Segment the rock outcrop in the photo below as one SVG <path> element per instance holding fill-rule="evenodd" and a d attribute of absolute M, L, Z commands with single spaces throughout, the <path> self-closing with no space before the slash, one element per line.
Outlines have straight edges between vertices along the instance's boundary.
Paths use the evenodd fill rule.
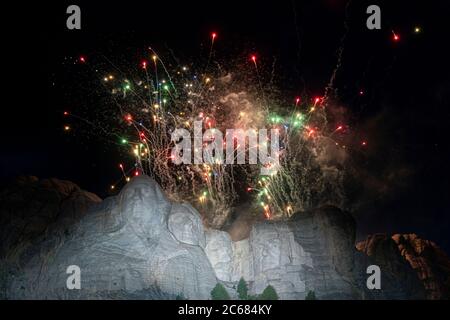
<path fill-rule="evenodd" d="M 390 238 L 375 236 L 355 247 L 355 222 L 351 215 L 333 207 L 325 207 L 307 212 L 298 212 L 288 221 L 259 221 L 248 227 L 251 233 L 247 237 L 234 242 L 226 231 L 204 228 L 200 215 L 190 204 L 170 202 L 157 183 L 149 177 L 141 176 L 132 179 L 117 196 L 102 200 L 70 183 L 54 180 L 25 179 L 20 184 L 1 193 L 3 198 L 0 231 L 4 241 L 0 258 L 2 272 L 0 280 L 2 298 L 14 299 L 172 299 L 178 296 L 190 299 L 209 299 L 212 288 L 219 282 L 225 285 L 232 297 L 236 297 L 236 286 L 241 276 L 246 280 L 252 295 L 259 294 L 269 285 L 273 285 L 281 299 L 303 299 L 312 290 L 319 299 L 417 299 L 426 298 L 422 281 L 448 279 L 448 259 L 430 243 L 404 236 Z M 366 285 L 367 267 L 372 264 L 380 265 L 382 272 L 382 290 L 369 290 Z M 68 290 L 66 284 L 68 276 L 67 268 L 72 265 L 79 266 L 81 271 L 81 290 Z M 444 296 L 442 287 L 426 285 L 428 297 Z M 425 267 L 435 256 L 441 259 L 439 270 Z"/>
<path fill-rule="evenodd" d="M 51 225 L 56 224 L 60 230 L 65 230 L 74 223 L 83 217 L 89 207 L 102 201 L 99 197 L 92 193 L 82 190 L 75 184 L 69 181 L 54 179 L 46 179 L 40 180 L 36 177 L 21 177 L 0 191 L 0 257 L 8 256 L 12 259 L 11 255 L 18 254 L 34 241 L 37 237 L 43 234 Z"/>
<path fill-rule="evenodd" d="M 426 294 L 427 299 L 450 299 L 450 261 L 446 254 L 432 241 L 420 239 L 416 234 L 396 234 L 391 237 L 383 234 L 369 236 L 365 241 L 357 243 L 357 248 L 373 259 L 378 264 L 388 270 L 395 275 L 395 279 L 403 279 L 403 283 L 410 283 L 418 280 L 423 284 Z M 412 279 L 405 278 L 408 273 L 396 266 L 403 266 L 406 261 L 415 272 L 417 276 Z"/>

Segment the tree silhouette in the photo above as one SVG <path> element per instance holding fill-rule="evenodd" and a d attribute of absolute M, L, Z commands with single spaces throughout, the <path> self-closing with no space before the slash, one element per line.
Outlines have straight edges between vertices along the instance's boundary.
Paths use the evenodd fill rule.
<path fill-rule="evenodd" d="M 248 287 L 246 282 L 243 277 L 241 277 L 238 283 L 237 287 L 237 291 L 239 299 L 243 300 L 247 300 L 248 298 Z"/>
<path fill-rule="evenodd" d="M 211 296 L 212 300 L 230 300 L 230 297 L 228 293 L 222 284 L 218 283 L 217 283 L 215 287 L 213 288 L 211 292 Z"/>

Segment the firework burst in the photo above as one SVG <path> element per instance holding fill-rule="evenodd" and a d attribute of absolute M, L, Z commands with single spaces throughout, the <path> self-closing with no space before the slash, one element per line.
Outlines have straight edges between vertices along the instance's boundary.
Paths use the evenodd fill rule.
<path fill-rule="evenodd" d="M 343 172 L 335 167 L 324 165 L 323 154 L 329 151 L 327 145 L 335 145 L 333 135 L 342 130 L 342 126 L 332 129 L 328 128 L 324 99 L 320 97 L 298 97 L 286 100 L 273 86 L 265 81 L 257 56 L 253 53 L 246 62 L 221 64 L 213 59 L 214 44 L 217 39 L 217 33 L 212 33 L 210 50 L 206 66 L 184 65 L 166 63 L 160 54 L 150 48 L 140 62 L 136 62 L 137 71 L 126 73 L 119 70 L 106 72 L 99 80 L 110 96 L 105 101 L 107 120 L 84 119 L 66 111 L 64 115 L 78 118 L 100 130 L 103 137 L 120 146 L 127 156 L 120 164 L 121 178 L 112 185 L 113 190 L 118 184 L 128 182 L 133 175 L 146 174 L 154 178 L 172 199 L 192 202 L 203 215 L 208 224 L 217 227 L 223 226 L 244 192 L 250 195 L 255 207 L 260 205 L 266 219 L 277 219 L 289 217 L 296 211 L 306 210 L 321 203 L 342 202 L 341 188 Z M 171 151 L 174 145 L 171 135 L 174 130 L 181 128 L 191 131 L 195 121 L 202 121 L 203 130 L 224 130 L 233 128 L 245 130 L 276 129 L 280 137 L 279 164 L 229 164 L 219 161 L 208 164 L 175 164 Z M 273 167 L 270 175 L 260 176 L 261 165 Z M 270 137 L 265 141 L 258 141 L 258 148 L 268 148 Z M 202 147 L 206 147 L 215 141 L 202 138 Z M 243 149 L 247 158 L 250 146 L 246 143 Z M 87 58 L 83 56 L 79 62 L 88 65 Z"/>

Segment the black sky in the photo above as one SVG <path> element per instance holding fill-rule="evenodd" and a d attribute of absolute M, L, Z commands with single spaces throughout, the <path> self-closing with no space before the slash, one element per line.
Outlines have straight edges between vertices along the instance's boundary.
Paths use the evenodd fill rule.
<path fill-rule="evenodd" d="M 140 52 L 149 45 L 164 49 L 168 48 L 185 57 L 196 57 L 209 43 L 210 31 L 218 32 L 217 51 L 229 56 L 244 55 L 256 51 L 262 61 L 277 58 L 278 85 L 288 96 L 306 92 L 312 95 L 322 94 L 336 65 L 337 54 L 347 21 L 348 32 L 344 42 L 342 62 L 336 81 L 340 101 L 349 111 L 349 120 L 355 133 L 366 136 L 370 144 L 364 160 L 359 163 L 368 191 L 363 197 L 364 203 L 356 213 L 360 237 L 372 232 L 414 232 L 436 242 L 450 252 L 450 207 L 448 131 L 450 101 L 449 56 L 448 42 L 450 38 L 448 19 L 450 13 L 448 1 L 352 1 L 348 7 L 345 0 L 301 1 L 187 1 L 183 2 L 125 1 L 114 3 L 104 1 L 76 2 L 82 8 L 82 31 L 68 31 L 65 26 L 67 2 L 18 6 L 5 12 L 14 19 L 7 23 L 2 69 L 11 71 L 5 79 L 8 86 L 4 90 L 1 160 L 1 175 L 3 182 L 21 173 L 72 180 L 84 188 L 105 196 L 110 183 L 117 178 L 116 150 L 112 147 L 102 146 L 95 140 L 85 140 L 64 134 L 61 112 L 80 103 L 92 103 L 95 109 L 96 97 L 86 96 L 89 79 L 80 76 L 80 66 L 71 64 L 74 58 L 84 55 L 91 60 L 98 56 L 139 58 Z M 382 11 L 382 30 L 370 31 L 365 27 L 366 9 L 369 4 L 378 4 Z M 395 44 L 391 39 L 393 29 L 400 35 L 401 41 Z M 416 24 L 423 29 L 419 35 L 412 33 Z M 357 95 L 362 88 L 365 94 L 362 98 Z"/>

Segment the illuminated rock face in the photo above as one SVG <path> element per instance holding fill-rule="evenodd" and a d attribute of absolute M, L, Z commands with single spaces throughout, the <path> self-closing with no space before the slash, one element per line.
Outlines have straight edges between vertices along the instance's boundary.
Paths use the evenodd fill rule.
<path fill-rule="evenodd" d="M 229 282 L 236 281 L 233 275 L 233 251 L 232 242 L 230 236 L 225 232 L 217 230 L 211 229 L 207 233 L 207 242 L 205 251 L 214 269 L 216 275 L 218 279 L 224 281 Z"/>
<path fill-rule="evenodd" d="M 286 299 L 299 299 L 304 298 L 305 292 L 305 278 L 304 276 L 305 268 L 313 268 L 311 256 L 295 241 L 293 233 L 286 223 L 262 223 L 256 225 L 252 230 L 249 240 L 252 249 L 253 263 L 253 279 L 252 291 L 256 293 L 260 293 L 270 284 L 276 289 L 281 298 Z"/>
<path fill-rule="evenodd" d="M 169 230 L 176 239 L 181 242 L 187 244 L 199 246 L 204 249 L 206 244 L 206 239 L 204 230 L 201 218 L 199 214 L 191 205 L 183 203 L 184 204 L 173 204 L 168 220 L 168 226 Z"/>
<path fill-rule="evenodd" d="M 235 287 L 241 276 L 247 281 L 251 295 L 260 294 L 269 284 L 274 287 L 281 299 L 304 299 L 310 289 L 320 299 L 392 299 L 423 298 L 423 289 L 414 271 L 400 255 L 394 241 L 403 248 L 402 255 L 409 257 L 411 253 L 404 241 L 393 239 L 390 247 L 370 245 L 378 250 L 377 256 L 355 248 L 355 222 L 349 214 L 330 206 L 307 212 L 297 213 L 287 222 L 259 222 L 253 225 L 247 238 L 234 242 L 226 232 L 213 229 L 204 229 L 200 215 L 191 205 L 169 202 L 157 183 L 149 177 L 139 176 L 126 185 L 119 195 L 101 201 L 91 194 L 85 193 L 66 182 L 56 185 L 54 199 L 75 199 L 76 204 L 66 203 L 62 212 L 50 215 L 59 217 L 37 231 L 26 233 L 24 240 L 5 238 L 11 248 L 0 256 L 2 275 L 0 279 L 1 298 L 48 299 L 172 299 L 177 296 L 193 299 L 209 299 L 212 288 L 219 282 L 224 283 L 232 297 L 236 297 Z M 388 257 L 386 271 L 382 276 L 383 290 L 371 293 L 366 287 L 366 267 L 380 262 L 379 257 Z M 70 264 L 81 268 L 81 290 L 68 290 L 66 284 L 69 275 L 65 272 Z M 13 220 L 23 216 L 17 212 L 7 216 L 8 223 L 0 225 L 0 229 L 22 224 Z M 418 265 L 421 260 L 408 259 L 412 264 Z M 393 275 L 392 270 L 401 270 L 400 276 Z M 400 259 L 391 259 L 394 253 Z"/>
<path fill-rule="evenodd" d="M 73 226 L 65 236 L 57 236 L 58 231 L 30 249 L 28 254 L 32 257 L 13 280 L 8 294 L 10 298 L 64 299 L 73 298 L 173 298 L 177 295 L 192 299 L 210 299 L 210 292 L 217 282 L 213 269 L 203 250 L 205 242 L 203 229 L 198 213 L 188 205 L 173 205 L 166 198 L 158 185 L 152 179 L 142 176 L 133 179 L 131 183 L 127 184 L 118 196 L 107 199 L 99 205 L 92 208 L 80 222 Z M 66 285 L 67 276 L 66 268 L 71 265 L 78 265 L 81 270 L 81 290 L 67 290 Z"/>
<path fill-rule="evenodd" d="M 352 244 L 354 240 L 354 232 L 352 220 L 345 221 L 346 214 L 337 209 L 330 208 L 308 213 L 303 213 L 296 220 L 288 222 L 261 222 L 253 225 L 249 238 L 236 242 L 231 241 L 227 233 L 220 231 L 211 232 L 207 239 L 206 252 L 216 272 L 218 279 L 227 282 L 237 282 L 242 276 L 248 282 L 251 294 L 259 294 L 269 285 L 273 285 L 281 299 L 304 299 L 309 290 L 313 290 L 319 298 L 338 299 L 349 299 L 360 298 L 355 292 L 356 283 L 352 285 L 348 283 L 353 281 L 352 269 L 355 250 Z M 332 220 L 333 214 L 340 214 L 341 223 L 336 223 Z"/>
<path fill-rule="evenodd" d="M 355 223 L 351 215 L 333 207 L 324 207 L 308 212 L 296 213 L 289 222 L 273 222 L 267 221 L 254 224 L 248 238 L 234 243 L 226 232 L 214 230 L 208 232 L 206 252 L 215 270 L 217 278 L 225 282 L 235 284 L 242 277 L 249 283 L 250 294 L 260 294 L 269 284 L 274 287 L 281 299 L 303 299 L 311 289 L 319 299 L 421 299 L 425 297 L 423 287 L 416 277 L 412 268 L 402 259 L 395 261 L 395 270 L 402 271 L 397 276 L 382 264 L 382 290 L 368 290 L 366 286 L 367 275 L 366 270 L 369 265 L 379 264 L 379 260 L 358 252 L 355 247 Z M 385 248 L 381 251 L 390 256 L 389 250 Z"/>
<path fill-rule="evenodd" d="M 237 282 L 242 276 L 250 285 L 251 292 L 256 294 L 261 293 L 269 284 L 273 285 L 282 299 L 292 299 L 304 297 L 305 289 L 305 283 L 300 274 L 305 266 L 312 268 L 312 262 L 311 258 L 294 239 L 294 235 L 285 223 L 262 223 L 254 226 L 249 238 L 233 243 L 226 232 L 214 230 L 209 232 L 207 240 L 206 252 L 216 272 L 218 279 L 227 282 Z"/>

